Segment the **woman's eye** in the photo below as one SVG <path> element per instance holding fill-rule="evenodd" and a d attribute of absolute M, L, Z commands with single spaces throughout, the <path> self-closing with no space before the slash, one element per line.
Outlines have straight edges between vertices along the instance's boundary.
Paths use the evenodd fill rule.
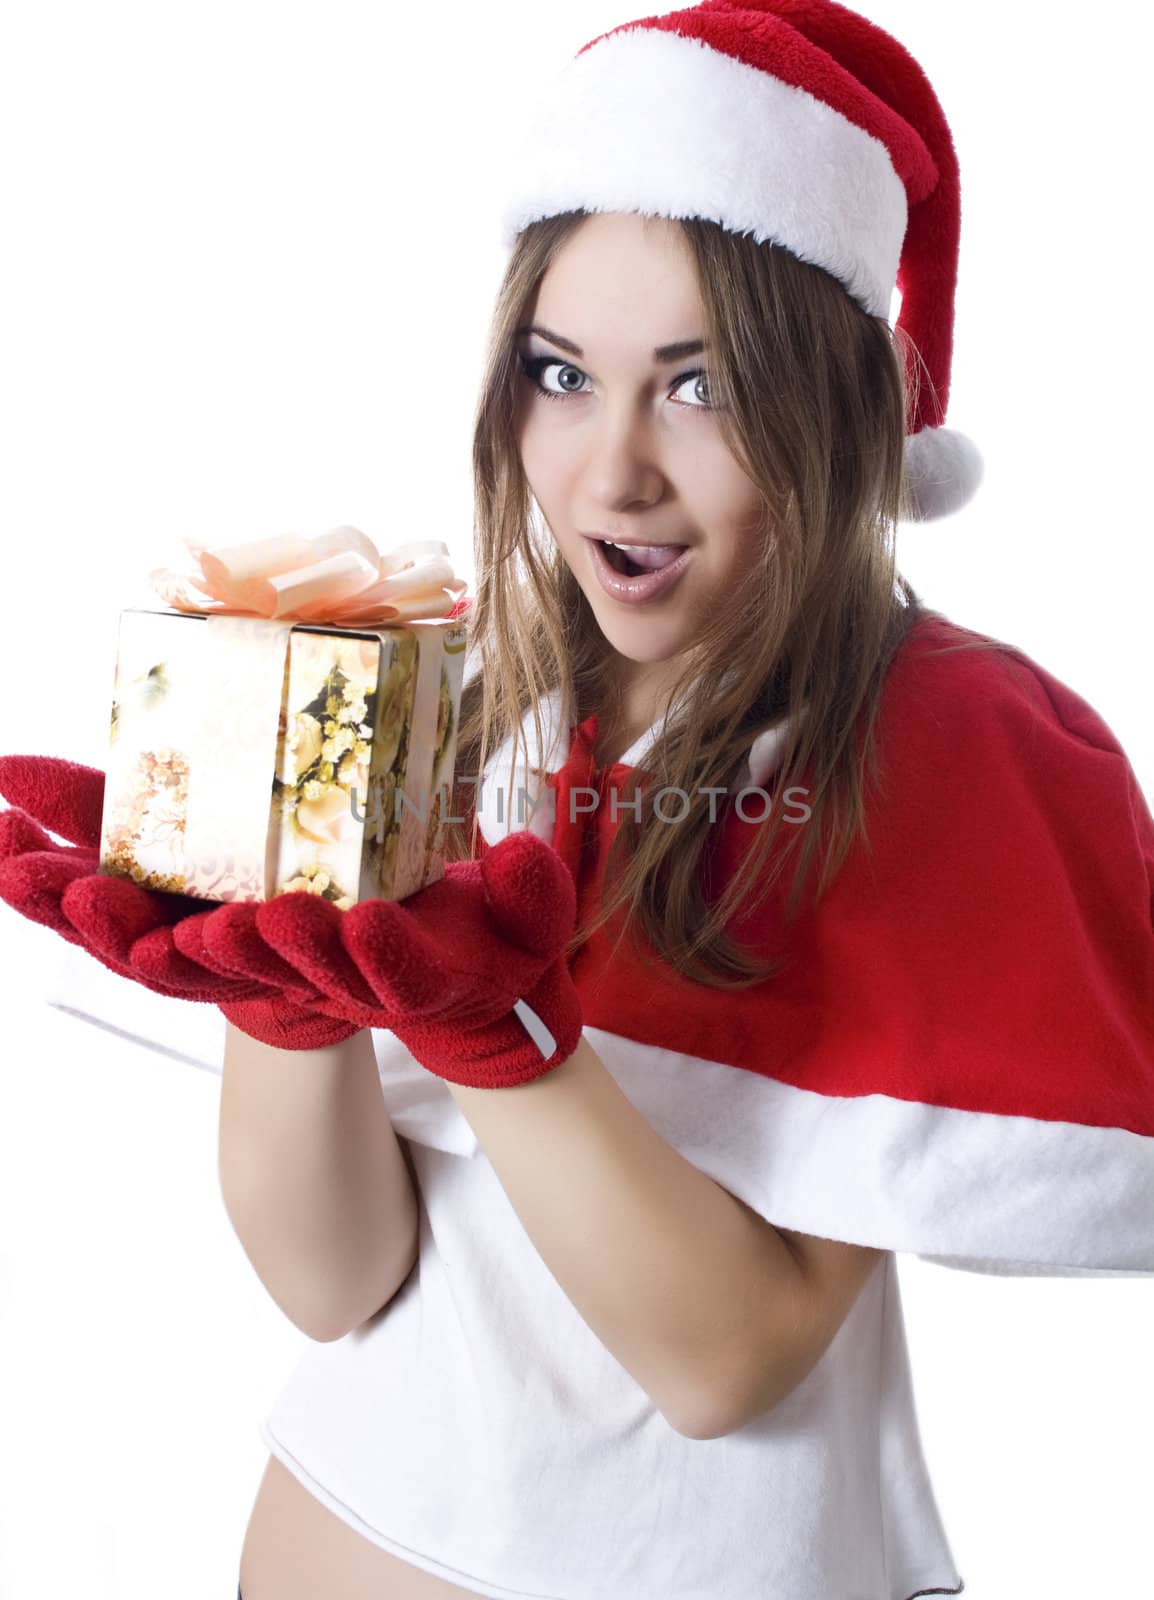
<path fill-rule="evenodd" d="M 543 397 L 551 399 L 563 399 L 567 396 L 581 393 L 580 380 L 586 377 L 582 370 L 557 358 L 543 357 L 530 358 L 522 356 L 520 360 L 521 367 Z M 671 386 L 671 391 L 675 391 L 692 382 L 703 385 L 708 396 L 707 374 L 702 370 L 681 375 Z M 542 381 L 542 372 L 551 367 L 560 368 L 558 380 L 563 386 L 559 389 L 547 387 Z M 713 409 L 712 404 L 706 397 L 703 401 L 699 395 L 696 401 L 679 401 L 689 409 Z M 571 378 L 562 378 L 561 374 L 575 375 L 577 382 L 573 382 Z"/>
<path fill-rule="evenodd" d="M 567 382 L 560 391 L 546 387 L 541 381 L 541 375 L 546 368 L 557 367 L 565 374 L 575 374 L 579 377 L 585 376 L 579 369 L 556 358 L 541 357 L 533 358 L 520 358 L 523 369 L 533 381 L 541 394 L 549 398 L 562 398 L 567 394 L 578 392 L 578 388 Z"/>
<path fill-rule="evenodd" d="M 696 396 L 704 409 L 712 409 L 712 403 L 708 398 L 708 386 L 707 375 L 703 370 L 695 373 L 690 373 L 677 380 L 674 388 L 693 382 L 703 386 L 707 399 L 701 401 L 700 393 Z"/>

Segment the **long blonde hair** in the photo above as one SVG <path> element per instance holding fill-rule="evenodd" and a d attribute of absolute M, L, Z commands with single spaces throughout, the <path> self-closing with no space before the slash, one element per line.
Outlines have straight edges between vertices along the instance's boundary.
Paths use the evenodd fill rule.
<path fill-rule="evenodd" d="M 816 894 L 824 893 L 865 823 L 862 773 L 876 768 L 872 732 L 886 669 L 910 628 L 930 613 L 896 568 L 892 535 L 909 512 L 902 478 L 907 413 L 902 361 L 917 381 L 917 352 L 881 318 L 866 314 L 831 275 L 772 243 L 760 243 L 702 219 L 677 220 L 695 262 L 711 354 L 707 383 L 729 448 L 762 494 L 766 512 L 762 555 L 732 610 L 706 620 L 667 702 L 677 707 L 633 775 L 642 794 L 668 786 L 693 799 L 681 821 L 647 827 L 627 805 L 613 840 L 599 912 L 573 934 L 571 951 L 624 907 L 623 926 L 642 933 L 656 955 L 690 979 L 717 988 L 746 988 L 780 969 L 734 941 L 725 927 L 754 884 L 767 895 L 801 844 L 786 916 L 795 914 L 819 843 L 829 834 Z M 582 721 L 594 711 L 616 717 L 614 656 L 579 585 L 548 531 L 536 525 L 515 432 L 519 370 L 515 334 L 550 262 L 588 213 L 573 211 L 532 223 L 518 236 L 498 293 L 474 427 L 476 600 L 469 616 L 471 658 L 481 666 L 462 694 L 456 773 L 478 776 L 492 750 L 519 733 L 528 711 L 541 749 L 543 699 L 559 689 Z M 805 780 L 808 822 L 787 828 L 787 849 L 773 853 L 786 812 L 775 804 L 737 872 L 714 904 L 706 899 L 701 870 L 711 833 L 707 787 L 733 789 L 757 733 L 784 723 L 777 793 Z M 474 785 L 458 782 L 446 837 L 447 860 L 475 855 Z"/>

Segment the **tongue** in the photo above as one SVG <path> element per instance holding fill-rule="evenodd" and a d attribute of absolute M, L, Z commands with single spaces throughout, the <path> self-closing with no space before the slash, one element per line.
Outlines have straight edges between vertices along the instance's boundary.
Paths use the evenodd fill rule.
<path fill-rule="evenodd" d="M 664 547 L 623 547 L 623 553 L 628 561 L 645 570 L 650 571 L 660 570 L 668 566 L 679 557 L 685 547 L 674 546 Z"/>

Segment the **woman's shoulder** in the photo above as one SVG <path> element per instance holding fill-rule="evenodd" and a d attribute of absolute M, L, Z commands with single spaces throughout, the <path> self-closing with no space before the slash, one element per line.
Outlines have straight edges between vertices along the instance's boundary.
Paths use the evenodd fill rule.
<path fill-rule="evenodd" d="M 1078 894 L 1094 893 L 1102 903 L 1129 908 L 1143 885 L 1154 880 L 1154 818 L 1128 754 L 1102 715 L 1075 689 L 1018 647 L 933 616 L 918 623 L 895 655 L 879 708 L 876 745 L 878 789 L 870 788 L 867 809 L 876 868 L 895 882 L 908 877 L 910 897 L 957 868 L 950 894 L 986 904 L 1013 884 L 1023 906 L 1039 901 L 1042 884 L 1078 879 Z M 1149 901 L 1140 937 L 1149 943 Z"/>
<path fill-rule="evenodd" d="M 1065 736 L 1053 749 L 1075 751 L 1080 745 L 1124 755 L 1121 744 L 1100 713 L 1080 693 L 1017 644 L 974 630 L 933 611 L 916 621 L 896 651 L 888 671 L 879 711 L 892 737 L 921 731 L 929 739 L 950 741 L 959 753 L 996 737 L 999 744 L 1017 739 L 1029 741 L 1018 748 L 1023 760 L 1045 732 Z"/>

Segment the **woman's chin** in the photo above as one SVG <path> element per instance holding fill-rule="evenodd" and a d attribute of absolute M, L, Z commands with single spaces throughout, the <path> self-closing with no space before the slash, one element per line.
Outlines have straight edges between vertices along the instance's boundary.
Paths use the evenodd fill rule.
<path fill-rule="evenodd" d="M 668 620 L 659 623 L 639 617 L 636 621 L 605 616 L 598 608 L 596 601 L 590 601 L 603 636 L 619 655 L 639 666 L 651 665 L 670 660 L 688 648 L 691 642 L 691 632 L 688 628 L 671 626 Z"/>

